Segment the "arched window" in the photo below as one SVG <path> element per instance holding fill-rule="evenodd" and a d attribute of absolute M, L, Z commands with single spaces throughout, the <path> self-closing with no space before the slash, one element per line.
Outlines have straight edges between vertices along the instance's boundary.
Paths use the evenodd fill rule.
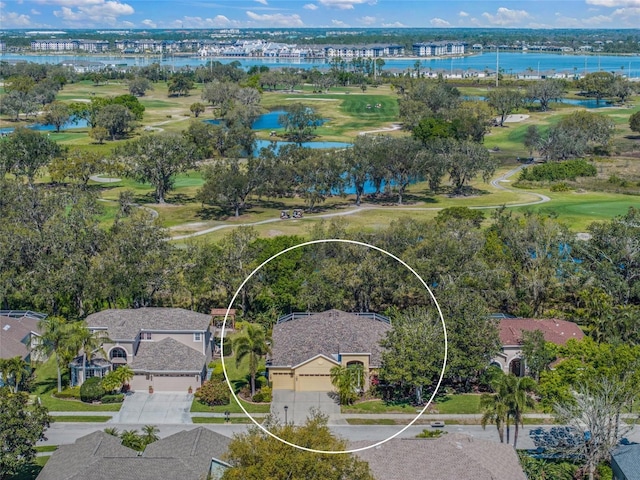
<path fill-rule="evenodd" d="M 127 353 L 123 348 L 119 347 L 114 347 L 109 353 L 109 357 L 113 364 L 114 363 L 127 363 Z"/>

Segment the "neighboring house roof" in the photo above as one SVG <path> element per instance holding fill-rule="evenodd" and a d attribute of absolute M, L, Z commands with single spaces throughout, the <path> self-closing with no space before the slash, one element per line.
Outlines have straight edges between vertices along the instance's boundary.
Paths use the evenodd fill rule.
<path fill-rule="evenodd" d="M 208 462 L 213 458 L 220 459 L 226 454 L 231 439 L 203 427 L 199 427 L 193 430 L 179 432 L 164 439 L 148 445 L 144 453 L 144 457 L 149 458 L 179 458 L 187 462 Z"/>
<path fill-rule="evenodd" d="M 442 480 L 455 480 L 471 477 L 475 480 L 493 480 L 497 479 L 526 480 L 516 452 L 512 446 L 491 441 L 478 439 L 467 435 L 452 433 L 437 439 L 392 439 L 379 446 L 355 453 L 368 462 L 373 476 L 379 480 L 387 480 L 416 478 L 417 472 L 432 472 L 433 477 Z M 366 447 L 372 443 L 365 441 L 351 442 L 349 447 L 353 449 Z"/>
<path fill-rule="evenodd" d="M 141 331 L 206 331 L 211 322 L 212 316 L 179 308 L 140 308 L 138 309 L 109 309 L 89 315 L 86 319 L 88 327 L 93 329 L 106 328 L 110 338 L 114 340 L 134 340 Z"/>
<path fill-rule="evenodd" d="M 175 372 L 179 371 L 200 373 L 206 361 L 206 356 L 192 348 L 172 338 L 168 337 L 160 341 L 141 341 L 131 366 L 134 371 L 142 371 L 153 372 L 166 371 Z"/>
<path fill-rule="evenodd" d="M 18 356 L 25 358 L 30 354 L 30 341 L 32 332 L 39 336 L 40 329 L 38 327 L 39 320 L 30 316 L 16 317 L 0 316 L 0 358 L 12 358 Z"/>
<path fill-rule="evenodd" d="M 121 439 L 99 431 L 78 439 L 74 444 L 61 446 L 53 454 L 37 478 L 39 480 L 155 480 L 162 478 L 189 480 L 199 480 L 206 477 L 209 472 L 212 459 L 217 459 L 226 453 L 230 440 L 229 438 L 204 428 L 200 427 L 192 430 L 180 432 L 148 445 L 145 451 L 141 454 L 120 444 Z"/>
<path fill-rule="evenodd" d="M 640 478 L 640 444 L 620 446 L 612 451 L 612 464 L 614 462 L 627 479 L 636 479 Z"/>
<path fill-rule="evenodd" d="M 320 354 L 333 359 L 336 354 L 359 353 L 370 353 L 370 366 L 376 367 L 381 364 L 382 347 L 378 344 L 392 326 L 388 324 L 369 317 L 355 315 L 337 310 L 328 311 L 294 319 L 273 326 L 272 341 L 271 366 L 294 366 Z"/>
<path fill-rule="evenodd" d="M 74 444 L 62 445 L 54 452 L 38 476 L 37 480 L 65 480 L 80 477 L 94 471 L 94 465 L 105 458 L 117 459 L 118 463 L 124 458 L 137 456 L 137 452 L 121 445 L 121 439 L 101 431 L 97 431 L 78 439 Z M 84 478 L 94 478 L 89 475 Z"/>
<path fill-rule="evenodd" d="M 561 345 L 566 344 L 568 340 L 573 338 L 579 340 L 585 336 L 577 324 L 567 321 L 555 319 L 508 318 L 502 318 L 499 323 L 500 339 L 503 346 L 508 345 L 520 345 L 522 342 L 522 332 L 540 330 L 543 334 L 546 341 Z"/>

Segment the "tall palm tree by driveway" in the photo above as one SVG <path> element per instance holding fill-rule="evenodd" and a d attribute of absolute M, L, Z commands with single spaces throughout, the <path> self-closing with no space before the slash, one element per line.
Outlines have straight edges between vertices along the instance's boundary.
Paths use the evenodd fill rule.
<path fill-rule="evenodd" d="M 249 360 L 249 366 L 251 385 L 251 396 L 255 395 L 255 382 L 258 366 L 260 359 L 270 351 L 265 331 L 261 326 L 248 324 L 246 334 L 235 339 L 232 344 L 236 359 L 236 366 L 239 366 L 243 359 L 248 356 Z"/>

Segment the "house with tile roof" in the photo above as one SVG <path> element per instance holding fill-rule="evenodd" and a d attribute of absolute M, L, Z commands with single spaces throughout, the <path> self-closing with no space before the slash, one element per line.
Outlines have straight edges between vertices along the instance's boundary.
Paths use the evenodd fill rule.
<path fill-rule="evenodd" d="M 224 471 L 230 466 L 221 459 L 227 451 L 231 439 L 202 427 L 177 433 L 148 445 L 142 454 L 122 445 L 119 438 L 99 430 L 76 440 L 74 444 L 62 445 L 54 452 L 38 476 L 36 480 L 151 480 L 164 479 L 199 480 L 203 478 L 220 479 Z"/>
<path fill-rule="evenodd" d="M 450 433 L 436 439 L 403 438 L 390 440 L 376 447 L 354 453 L 369 464 L 372 475 L 379 480 L 386 480 L 418 478 L 436 478 L 440 480 L 455 480 L 469 478 L 476 480 L 493 480 L 497 479 L 526 480 L 516 452 L 511 445 L 480 439 L 459 433 Z M 349 449 L 363 448 L 373 443 L 368 441 L 358 441 L 349 443 Z"/>
<path fill-rule="evenodd" d="M 525 330 L 530 332 L 539 330 L 543 333 L 545 341 L 560 345 L 565 345 L 571 339 L 581 340 L 585 335 L 577 324 L 568 321 L 553 319 L 509 318 L 499 318 L 499 334 L 502 346 L 501 350 L 490 364 L 499 366 L 506 374 L 510 372 L 522 377 L 526 372 L 526 365 L 522 353 L 522 334 Z"/>
<path fill-rule="evenodd" d="M 271 353 L 267 360 L 267 367 L 273 390 L 290 390 L 296 392 L 307 392 L 312 391 L 329 392 L 334 390 L 330 378 L 330 369 L 337 365 L 348 366 L 360 364 L 366 373 L 364 389 L 369 387 L 369 378 L 381 365 L 382 348 L 379 342 L 391 327 L 389 319 L 381 315 L 370 313 L 349 313 L 337 310 L 331 310 L 320 313 L 294 313 L 281 317 L 273 328 Z"/>
<path fill-rule="evenodd" d="M 611 466 L 613 473 L 613 480 L 629 480 L 640 479 L 640 444 L 633 444 L 629 445 L 622 445 L 613 450 L 611 454 Z"/>
<path fill-rule="evenodd" d="M 155 391 L 187 392 L 190 387 L 195 390 L 206 380 L 208 363 L 211 359 L 212 347 L 211 316 L 179 308 L 141 308 L 139 309 L 109 309 L 89 315 L 86 320 L 89 330 L 93 332 L 102 332 L 108 339 L 102 346 L 107 358 L 96 358 L 83 370 L 82 365 L 82 356 L 77 358 L 70 364 L 72 385 L 80 385 L 84 382 L 83 371 L 87 370 L 87 376 L 103 376 L 110 370 L 125 364 L 129 365 L 135 373 L 130 385 L 133 390 L 147 391 L 150 387 Z"/>

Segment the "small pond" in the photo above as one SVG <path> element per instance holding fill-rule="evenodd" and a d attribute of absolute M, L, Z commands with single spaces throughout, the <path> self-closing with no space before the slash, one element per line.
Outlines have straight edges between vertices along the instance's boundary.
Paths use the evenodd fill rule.
<path fill-rule="evenodd" d="M 61 126 L 60 131 L 77 128 L 87 128 L 87 121 L 84 119 L 78 119 L 77 122 L 71 120 Z M 40 131 L 54 132 L 56 129 L 54 125 L 49 124 L 33 123 L 35 124 L 24 125 L 28 128 L 33 130 Z M 0 135 L 6 135 L 14 131 L 15 127 L 9 127 L 5 128 L 0 128 Z"/>
<path fill-rule="evenodd" d="M 252 125 L 252 130 L 273 130 L 278 129 L 283 127 L 279 121 L 279 117 L 287 113 L 285 110 L 276 110 L 260 115 L 257 119 Z M 215 125 L 219 125 L 222 121 L 219 119 L 208 119 L 204 122 Z M 321 118 L 318 123 L 319 125 L 323 124 L 326 120 Z"/>

